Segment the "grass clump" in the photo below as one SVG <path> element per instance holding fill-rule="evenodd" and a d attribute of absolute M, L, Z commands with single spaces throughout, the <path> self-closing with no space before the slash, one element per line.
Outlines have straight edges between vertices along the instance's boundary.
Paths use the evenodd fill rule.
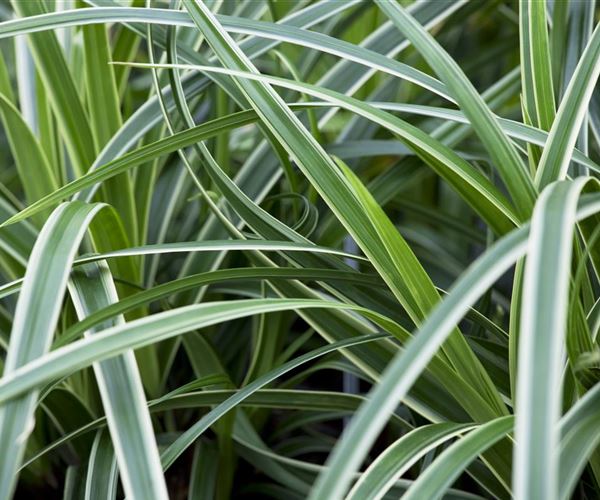
<path fill-rule="evenodd" d="M 0 9 L 0 118 L 3 124 L 0 181 L 0 450 L 0 497 L 91 498 L 307 498 L 314 499 L 445 498 L 592 499 L 600 492 L 598 342 L 600 310 L 599 189 L 600 123 L 595 89 L 600 70 L 600 35 L 594 2 L 336 1 L 81 1 L 69 3 L 15 0 Z"/>

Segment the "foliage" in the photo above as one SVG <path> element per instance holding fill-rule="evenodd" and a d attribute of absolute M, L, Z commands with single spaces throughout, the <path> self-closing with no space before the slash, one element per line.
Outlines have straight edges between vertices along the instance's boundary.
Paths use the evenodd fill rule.
<path fill-rule="evenodd" d="M 0 181 L 0 365 L 0 498 L 255 498 L 368 499 L 391 498 L 495 498 L 540 499 L 597 498 L 600 487 L 600 394 L 598 332 L 600 328 L 600 116 L 595 88 L 600 71 L 600 37 L 594 1 L 338 0 L 179 1 L 15 0 L 0 7 L 0 118 L 3 124 Z"/>

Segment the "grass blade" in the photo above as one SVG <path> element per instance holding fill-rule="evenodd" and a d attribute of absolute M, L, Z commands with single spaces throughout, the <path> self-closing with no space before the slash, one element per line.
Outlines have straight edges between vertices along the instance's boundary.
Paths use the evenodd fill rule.
<path fill-rule="evenodd" d="M 515 434 L 516 441 L 513 474 L 514 494 L 516 499 L 535 498 L 554 499 L 558 497 L 558 423 L 561 406 L 561 375 L 557 367 L 561 366 L 562 352 L 566 334 L 569 283 L 573 236 L 576 217 L 577 199 L 588 179 L 580 179 L 574 183 L 560 182 L 551 185 L 543 192 L 536 206 L 532 220 L 527 262 L 525 266 L 521 314 L 518 369 Z"/>
<path fill-rule="evenodd" d="M 467 424 L 442 423 L 422 426 L 406 434 L 380 454 L 361 476 L 347 496 L 348 500 L 379 500 L 384 496 L 398 478 L 428 452 L 460 434 L 470 431 L 474 426 Z"/>
<path fill-rule="evenodd" d="M 587 113 L 587 108 L 600 73 L 600 26 L 597 26 L 594 31 L 584 52 L 573 74 L 559 106 L 556 117 L 548 137 L 547 145 L 544 149 L 535 178 L 538 188 L 542 189 L 554 181 L 564 179 L 567 173 L 570 157 L 580 132 L 581 127 Z"/>
<path fill-rule="evenodd" d="M 502 438 L 513 429 L 514 416 L 506 416 L 486 423 L 470 432 L 444 451 L 409 488 L 403 498 L 407 500 L 415 500 L 425 498 L 439 500 L 464 469 L 480 454 Z"/>
<path fill-rule="evenodd" d="M 101 209 L 102 205 L 89 205 L 78 201 L 61 205 L 52 214 L 37 239 L 30 257 L 16 309 L 2 380 L 6 380 L 23 365 L 40 357 L 48 351 L 58 318 L 71 264 L 88 225 L 96 213 Z M 0 444 L 5 453 L 4 459 L 0 463 L 0 497 L 9 498 L 12 494 L 17 478 L 17 470 L 23 457 L 27 437 L 31 432 L 34 424 L 33 415 L 38 391 L 32 391 L 16 400 L 0 406 Z M 53 289 L 52 295 L 46 292 Z"/>
<path fill-rule="evenodd" d="M 116 497 L 118 482 L 118 472 L 116 458 L 112 446 L 109 433 L 104 430 L 99 430 L 96 435 L 93 446 L 91 450 L 87 468 L 87 473 L 85 487 L 85 500 L 106 500 Z"/>
<path fill-rule="evenodd" d="M 168 499 L 166 484 L 161 472 L 159 456 L 140 376 L 137 367 L 133 351 L 126 351 L 118 357 L 104 361 L 95 365 L 94 370 L 103 402 L 125 492 L 130 498 Z M 119 300 L 106 262 L 86 264 L 75 269 L 72 275 L 70 289 L 78 316 L 83 319 L 91 313 Z M 87 331 L 87 335 L 92 335 L 101 329 L 125 324 L 123 316 L 117 316 Z"/>
<path fill-rule="evenodd" d="M 38 33 L 30 36 L 29 41 L 35 63 L 47 90 L 55 114 L 62 130 L 63 136 L 73 163 L 73 168 L 76 175 L 81 175 L 92 164 L 94 157 L 94 145 L 87 118 L 63 54 L 62 50 L 54 33 Z M 16 12 L 22 17 L 45 13 L 46 9 L 41 0 L 32 0 L 27 2 L 13 1 L 12 4 Z"/>
<path fill-rule="evenodd" d="M 429 33 L 397 3 L 377 0 L 377 4 L 381 9 L 407 37 L 441 78 L 453 95 L 488 151 L 506 186 L 521 217 L 526 217 L 530 214 L 535 196 L 535 189 L 525 166 L 513 145 L 502 131 L 494 116 L 461 69 L 448 55 Z"/>

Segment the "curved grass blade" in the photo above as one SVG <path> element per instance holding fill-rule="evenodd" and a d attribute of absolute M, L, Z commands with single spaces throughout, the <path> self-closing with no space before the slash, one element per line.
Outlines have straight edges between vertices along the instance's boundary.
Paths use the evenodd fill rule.
<path fill-rule="evenodd" d="M 230 320 L 268 312 L 312 308 L 357 309 L 356 306 L 325 300 L 297 299 L 245 299 L 236 301 L 214 302 L 187 306 L 160 313 L 107 329 L 90 337 L 69 344 L 8 373 L 0 381 L 0 404 L 5 402 L 53 378 L 57 378 L 113 356 L 131 348 L 136 348 L 170 338 L 186 332 Z"/>
<path fill-rule="evenodd" d="M 398 286 L 392 277 L 400 277 L 389 261 L 389 256 L 378 248 L 378 237 L 363 218 L 364 212 L 356 202 L 352 191 L 322 149 L 306 131 L 273 90 L 259 79 L 258 83 L 244 80 L 235 80 L 247 94 L 252 105 L 264 122 L 296 161 L 305 174 L 320 193 L 366 253 L 373 259 L 375 265 L 393 291 L 407 304 L 409 299 Z M 240 68 L 251 73 L 257 73 L 251 63 L 228 36 L 207 8 L 201 4 L 191 2 L 185 5 L 193 19 L 217 55 L 227 67 Z M 350 220 L 346 214 L 362 215 L 360 220 Z M 418 317 L 413 316 L 413 320 L 418 321 Z"/>
<path fill-rule="evenodd" d="M 97 433 L 91 450 L 89 456 L 85 486 L 85 500 L 107 500 L 116 497 L 118 484 L 118 468 L 109 433 L 105 430 L 101 428 Z"/>
<path fill-rule="evenodd" d="M 370 258 L 390 288 L 402 304 L 415 324 L 419 323 L 438 298 L 437 292 L 428 279 L 416 286 L 410 281 L 416 276 L 425 276 L 424 272 L 414 255 L 405 247 L 404 258 L 407 262 L 404 267 L 398 269 L 398 260 L 394 261 L 386 250 L 380 246 L 381 237 L 368 221 L 369 217 L 352 187 L 339 172 L 335 165 L 273 90 L 261 81 L 236 80 L 241 88 L 246 92 L 253 107 L 281 144 L 296 161 L 305 174 Z M 211 46 L 223 63 L 229 67 L 245 69 L 250 73 L 257 72 L 251 63 L 228 36 L 206 7 L 198 3 L 189 3 L 185 6 Z M 502 414 L 503 406 L 497 392 L 473 356 L 467 359 L 468 371 L 467 378 L 480 388 L 484 398 L 494 410 Z M 474 412 L 482 411 L 482 407 L 471 407 Z M 453 357 L 452 362 L 460 364 L 457 357 Z"/>
<path fill-rule="evenodd" d="M 559 499 L 564 500 L 572 499 L 573 490 L 590 456 L 597 447 L 600 441 L 597 422 L 600 417 L 600 383 L 591 389 L 561 418 L 560 425 L 561 440 L 560 445 L 559 488 Z"/>
<path fill-rule="evenodd" d="M 256 121 L 257 115 L 252 111 L 242 111 L 198 126 L 142 147 L 110 162 L 61 188 L 2 223 L 9 224 L 28 217 L 86 188 L 110 178 L 130 168 L 152 160 L 160 155 L 170 153 L 199 141 L 213 137 L 230 128 L 240 127 Z M 482 186 L 476 191 L 463 193 L 466 199 L 470 199 L 478 204 L 482 203 L 478 192 L 492 192 L 491 200 L 502 200 L 502 196 L 481 175 L 464 164 L 464 160 L 459 160 L 468 173 L 462 172 L 467 182 L 459 184 L 459 189 L 469 189 L 469 183 Z M 261 75 L 262 80 L 330 100 L 336 105 L 342 97 L 324 89 L 313 89 L 310 85 Z M 514 137 L 524 139 L 536 144 L 544 144 L 544 136 L 541 131 L 516 124 L 512 126 L 507 123 L 505 131 Z M 366 115 L 362 107 L 356 108 L 360 101 L 347 101 L 353 103 L 349 109 L 377 122 L 381 119 L 370 112 Z M 598 169 L 596 165 L 585 158 L 580 152 L 575 152 L 575 160 L 591 168 Z M 237 74 L 233 71 L 210 67 L 194 67 L 205 71 L 220 72 L 228 74 Z M 460 116 L 449 110 L 445 110 L 440 116 L 449 119 L 461 120 Z M 381 123 L 395 133 L 401 133 L 395 124 L 388 123 L 389 115 Z M 414 109 L 404 106 L 384 104 L 381 108 L 404 110 Z M 499 209 L 490 207 L 484 210 L 496 211 L 496 215 L 488 218 L 504 218 Z M 497 201 L 503 212 L 511 213 L 505 201 Z M 260 78 L 254 75 L 241 72 L 236 73 L 247 78 Z M 303 108 L 306 104 L 300 104 L 297 108 Z M 512 219 L 517 216 L 507 215 Z M 184 69 L 188 66 L 177 66 Z M 431 113 L 437 113 L 434 109 Z"/>
<path fill-rule="evenodd" d="M 475 458 L 513 430 L 514 416 L 505 416 L 484 424 L 460 438 L 440 455 L 418 478 L 409 488 L 403 498 L 407 500 L 417 500 L 425 498 L 436 500 L 441 498 L 446 491 L 465 469 Z"/>
<path fill-rule="evenodd" d="M 395 1 L 387 1 L 375 0 L 378 6 L 413 44 L 446 85 L 471 123 L 475 132 L 479 136 L 489 153 L 504 182 L 521 217 L 526 219 L 531 212 L 536 195 L 535 188 L 526 168 L 517 151 L 500 127 L 496 119 L 457 63 L 453 60 L 428 32 Z"/>
<path fill-rule="evenodd" d="M 362 50 L 366 53 L 364 54 L 361 53 L 361 62 L 372 65 L 371 60 L 382 60 L 381 64 L 384 65 L 381 67 L 385 68 L 390 65 L 389 61 L 386 58 L 375 53 L 371 54 L 367 51 Z M 307 36 L 312 36 L 308 34 L 296 33 L 295 34 L 293 39 L 297 41 L 300 40 L 305 40 Z M 356 49 L 354 50 L 350 46 L 343 54 L 345 57 L 354 55 L 352 53 L 360 50 Z M 471 171 L 470 174 L 476 176 L 477 172 L 469 168 L 468 164 L 464 163 L 460 166 L 464 169 Z M 314 41 L 317 46 L 319 46 L 325 43 L 321 40 Z M 278 33 L 282 31 L 285 32 L 285 29 L 281 28 L 276 28 Z M 487 185 L 486 188 L 488 190 L 494 190 L 491 185 Z M 263 31 L 267 31 L 268 26 L 265 22 L 265 26 L 263 27 Z M 471 196 L 471 201 L 477 200 L 477 196 Z M 421 139 L 425 139 L 427 137 L 425 134 L 421 134 Z M 337 45 L 333 42 L 324 45 L 328 46 L 331 45 Z M 498 217 L 491 217 L 487 219 L 491 221 Z M 429 158 L 430 162 L 436 156 L 435 156 Z M 144 9 L 129 9 L 132 10 L 146 10 Z M 418 129 L 412 130 L 416 134 Z M 448 154 L 451 152 L 449 150 L 445 152 Z M 439 156 L 439 151 L 435 154 Z M 289 35 L 286 40 L 287 42 L 289 39 Z M 494 194 L 498 196 L 499 192 Z M 113 10 L 119 10 L 118 8 Z M 239 23 L 241 21 L 235 21 Z M 355 54 L 353 58 L 356 58 Z M 386 59 L 388 62 L 385 63 Z"/>
<path fill-rule="evenodd" d="M 97 212 L 104 207 L 100 204 L 91 205 L 80 202 L 71 202 L 62 205 L 55 209 L 38 236 L 30 257 L 16 309 L 12 329 L 2 380 L 7 380 L 22 366 L 46 353 L 50 346 L 62 304 L 62 300 L 66 287 L 71 264 L 88 225 Z M 9 498 L 12 494 L 17 478 L 17 470 L 23 457 L 27 437 L 34 426 L 33 415 L 38 392 L 34 390 L 9 403 L 0 406 L 0 445 L 5 454 L 0 464 L 0 497 Z"/>
<path fill-rule="evenodd" d="M 132 64 L 136 67 L 193 69 L 211 73 L 232 75 L 263 84 L 262 88 L 271 88 L 264 85 L 270 84 L 306 93 L 353 112 L 383 126 L 393 133 L 398 135 L 425 162 L 449 182 L 474 209 L 499 233 L 504 233 L 512 226 L 517 224 L 519 219 L 505 196 L 480 172 L 449 148 L 419 129 L 394 116 L 366 103 L 330 90 L 304 83 L 281 78 L 262 75 L 252 72 L 208 66 L 170 64 Z M 266 119 L 257 107 L 256 111 L 262 120 Z M 325 154 L 318 145 L 309 139 L 312 145 Z M 277 112 L 274 117 L 268 117 L 271 121 L 276 119 Z M 282 101 L 278 104 L 285 105 Z"/>
<path fill-rule="evenodd" d="M 338 164 L 350 182 L 357 198 L 361 203 L 377 231 L 385 248 L 403 280 L 402 284 L 408 288 L 399 299 L 417 326 L 435 306 L 439 300 L 439 296 L 432 281 L 418 262 L 413 252 L 384 212 L 358 178 L 344 163 L 338 161 Z M 483 395 L 495 412 L 500 415 L 505 414 L 507 410 L 498 392 L 487 373 L 459 331 L 455 330 L 444 344 L 442 349 L 450 363 L 461 376 L 478 392 Z M 465 408 L 476 418 L 484 418 L 482 413 L 477 408 Z M 411 297 L 415 301 L 412 305 L 405 297 Z"/>
<path fill-rule="evenodd" d="M 252 111 L 243 111 L 198 126 L 142 147 L 111 162 L 62 187 L 6 220 L 2 225 L 8 225 L 31 216 L 47 208 L 69 196 L 143 163 L 148 162 L 160 155 L 167 154 L 200 141 L 213 137 L 230 128 L 239 127 L 256 121 L 257 115 Z M 516 137 L 524 139 L 536 144 L 544 145 L 544 137 L 541 132 L 534 129 L 529 129 L 515 123 L 514 130 L 507 124 L 506 132 Z M 295 84 L 284 79 L 260 76 L 266 81 L 302 91 L 310 92 L 320 97 L 325 89 L 312 92 L 306 84 Z M 576 152 L 574 159 L 584 165 L 597 170 L 598 166 L 583 156 L 580 152 Z M 459 116 L 445 110 L 443 118 L 460 120 Z M 225 73 L 235 73 L 229 70 L 221 70 L 217 68 L 201 67 L 204 71 L 221 71 Z M 384 108 L 397 109 L 399 105 L 391 105 L 385 104 Z M 251 78 L 251 75 L 239 72 L 240 76 Z M 505 213 L 510 210 L 504 205 Z M 486 186 L 483 191 L 488 190 L 490 186 Z M 472 198 L 476 198 L 478 194 L 474 193 Z M 306 106 L 302 103 L 299 108 Z M 467 198 L 472 195 L 464 194 Z M 401 109 L 410 109 L 403 106 Z M 498 212 L 499 217 L 504 217 Z"/>
<path fill-rule="evenodd" d="M 289 252 L 296 251 L 303 251 L 336 255 L 346 258 L 360 260 L 366 260 L 363 257 L 333 249 L 318 247 L 314 245 L 290 242 L 283 242 L 255 240 L 224 240 L 218 241 L 182 242 L 153 245 L 117 250 L 109 252 L 84 256 L 74 260 L 73 265 L 78 265 L 113 258 L 186 252 L 203 252 L 236 250 L 283 251 Z M 12 294 L 20 289 L 23 279 L 19 279 L 4 285 L 0 286 L 0 299 Z"/>
<path fill-rule="evenodd" d="M 309 391 L 282 389 L 263 389 L 253 393 L 238 406 L 317 412 L 330 411 L 346 415 L 352 414 L 365 399 L 361 396 L 329 391 L 321 391 L 313 390 Z M 178 409 L 194 409 L 214 406 L 221 404 L 236 394 L 236 390 L 206 390 L 175 395 L 166 399 L 161 398 L 149 402 L 150 412 L 160 412 Z M 20 469 L 23 469 L 51 451 L 92 431 L 104 428 L 107 424 L 105 417 L 101 417 L 74 431 L 58 439 L 29 459 Z M 411 428 L 398 415 L 392 415 L 391 423 L 398 428 Z"/>
<path fill-rule="evenodd" d="M 587 113 L 587 109 L 600 73 L 600 24 L 595 29 L 579 61 L 559 106 L 555 119 L 549 133 L 547 144 L 543 151 L 535 178 L 536 184 L 540 190 L 556 180 L 560 180 L 566 177 L 571 154 L 580 133 L 581 127 Z"/>
<path fill-rule="evenodd" d="M 132 350 L 123 353 L 119 356 L 94 365 L 94 370 L 106 415 L 124 489 L 130 498 L 168 499 L 166 484 L 160 468 L 160 460 L 141 380 Z M 117 301 L 118 297 L 107 264 L 101 261 L 77 267 L 72 273 L 70 289 L 77 314 L 82 319 L 97 310 Z M 87 335 L 93 335 L 102 329 L 126 324 L 122 316 L 117 316 L 87 331 Z"/>
<path fill-rule="evenodd" d="M 533 107 L 531 107 L 532 98 L 526 98 L 528 114 L 536 117 L 534 123 L 539 129 L 550 130 L 555 116 L 555 105 L 546 16 L 546 0 L 539 0 L 532 2 L 520 1 L 519 9 L 521 18 L 520 24 L 525 33 L 521 33 L 521 37 L 528 38 L 522 47 L 522 55 L 530 59 L 528 64 L 523 67 L 530 69 L 531 74 L 525 77 L 530 83 L 523 88 L 533 87 Z M 531 114 L 535 110 L 535 115 Z"/>
<path fill-rule="evenodd" d="M 589 179 L 582 178 L 572 182 L 564 181 L 553 184 L 542 193 L 533 214 L 524 275 L 520 326 L 516 410 L 513 480 L 514 496 L 518 499 L 535 498 L 556 499 L 558 495 L 558 446 L 559 438 L 558 421 L 560 416 L 562 395 L 557 388 L 561 386 L 562 351 L 566 335 L 568 298 L 572 249 L 578 196 Z"/>
<path fill-rule="evenodd" d="M 97 158 L 91 170 L 112 160 L 130 149 L 135 143 L 140 138 L 163 118 L 158 97 L 152 97 L 132 115 Z M 289 15 L 279 21 L 281 25 L 307 28 L 328 20 L 357 4 L 359 0 L 351 0 L 347 2 L 339 2 L 333 5 L 327 0 L 323 0 Z M 276 42 L 248 37 L 239 43 L 251 58 L 257 57 L 276 45 Z M 207 77 L 199 79 L 191 75 L 186 75 L 183 80 L 184 89 L 188 98 L 196 96 L 207 88 L 211 82 Z M 170 88 L 168 86 L 160 91 L 164 96 L 167 109 L 172 109 L 175 105 Z M 87 200 L 92 197 L 97 186 L 93 186 L 80 197 Z M 142 36 L 146 36 L 143 28 L 137 29 L 135 24 L 127 26 Z M 192 50 L 189 55 L 194 59 L 196 52 Z M 240 178 L 244 177 L 245 173 L 240 171 Z"/>
<path fill-rule="evenodd" d="M 111 64 L 110 49 L 106 27 L 99 25 L 83 26 L 85 84 L 90 120 L 91 131 L 97 151 L 101 150 L 110 140 L 122 125 L 121 113 L 114 72 L 114 68 Z M 103 186 L 103 194 L 105 201 L 114 207 L 121 217 L 130 241 L 134 244 L 138 242 L 138 230 L 132 181 L 128 172 L 112 179 Z"/>
<path fill-rule="evenodd" d="M 367 66 L 373 70 L 380 70 L 414 83 L 434 92 L 448 100 L 452 101 L 443 84 L 434 78 L 416 69 L 375 52 L 317 32 L 309 31 L 290 25 L 285 25 L 227 16 L 216 16 L 228 31 L 300 45 L 338 56 Z M 83 26 L 94 24 L 113 22 L 142 22 L 150 24 L 168 25 L 189 27 L 194 25 L 187 13 L 169 9 L 113 7 L 99 7 L 51 13 L 0 23 L 0 39 L 28 33 L 38 32 L 65 26 Z"/>
<path fill-rule="evenodd" d="M 411 467 L 427 453 L 454 437 L 471 430 L 474 426 L 469 424 L 442 423 L 423 426 L 413 430 L 396 441 L 377 457 L 361 476 L 347 496 L 347 500 L 378 500 L 382 498 L 399 478 Z"/>
<path fill-rule="evenodd" d="M 428 299 L 423 296 L 422 304 L 418 307 L 427 307 L 427 300 L 435 300 L 437 297 L 433 284 L 427 287 L 427 279 L 424 283 L 425 295 L 430 294 Z M 419 274 L 420 265 L 408 250 L 409 254 L 405 253 L 404 258 L 409 262 L 408 267 L 416 267 L 417 268 L 414 273 Z M 480 400 L 476 403 L 478 404 L 470 405 L 470 409 L 474 411 L 476 415 L 479 412 L 487 411 L 488 405 L 484 404 L 482 405 Z M 419 314 L 421 314 L 417 307 L 413 307 L 414 303 L 410 307 L 406 307 L 413 318 L 418 318 Z M 228 192 L 229 186 L 226 184 L 218 184 L 223 192 L 225 194 L 232 192 L 233 196 L 237 196 L 234 190 Z M 476 381 L 483 380 L 483 384 L 480 384 L 485 387 L 485 383 L 486 379 L 485 374 L 481 374 L 476 377 Z M 486 391 L 484 387 L 483 393 L 487 395 L 489 393 L 491 397 L 489 398 L 493 400 L 494 395 L 493 391 Z M 209 154 L 207 156 L 208 166 L 212 169 L 211 165 L 212 161 Z M 218 168 L 214 168 L 217 177 L 220 173 Z M 498 406 L 500 410 L 502 404 L 498 397 Z M 402 339 L 404 338 L 403 334 L 399 334 L 398 338 Z M 194 124 L 190 117 L 188 120 L 190 124 Z M 404 296 L 409 297 L 410 293 L 407 292 Z M 474 371 L 477 372 L 477 366 L 474 366 Z M 446 380 L 446 377 L 440 377 L 441 380 Z M 413 287 L 413 291 L 418 289 L 418 287 Z M 185 104 L 181 102 L 180 106 L 185 106 Z M 255 226 L 255 224 L 249 222 L 250 225 Z M 221 178 L 218 176 L 215 182 Z M 407 273 L 407 280 L 410 273 Z M 401 289 L 402 285 L 397 284 Z M 243 203 L 243 197 L 241 197 Z"/>
<path fill-rule="evenodd" d="M 376 286 L 382 284 L 378 278 L 360 273 L 353 273 L 329 269 L 287 268 L 252 267 L 254 268 L 222 269 L 205 273 L 201 273 L 165 283 L 120 300 L 91 314 L 66 330 L 53 344 L 53 349 L 65 345 L 79 337 L 84 331 L 99 323 L 116 315 L 163 298 L 185 290 L 223 281 L 248 279 L 275 280 L 291 279 L 327 281 L 334 280 L 354 282 L 370 286 Z"/>
<path fill-rule="evenodd" d="M 562 73 L 558 72 L 557 87 L 563 90 L 567 87 L 579 60 L 589 41 L 593 30 L 595 21 L 596 1 L 591 0 L 587 2 L 565 2 L 566 5 L 554 9 L 557 18 L 564 10 L 564 17 L 559 21 L 553 20 L 553 27 L 559 22 L 559 40 L 565 45 L 564 52 L 564 65 Z M 592 97 L 590 101 L 590 111 L 581 129 L 577 142 L 577 147 L 587 153 L 589 148 L 588 122 L 597 143 L 598 139 L 596 115 Z M 584 168 L 573 166 L 573 176 L 588 175 L 588 171 Z M 562 77 L 562 81 L 558 80 Z"/>
<path fill-rule="evenodd" d="M 40 74 L 46 89 L 56 117 L 62 130 L 64 139 L 73 163 L 73 169 L 77 176 L 84 173 L 94 160 L 94 145 L 92 135 L 88 124 L 88 120 L 62 50 L 54 33 L 44 32 L 30 35 L 29 41 L 36 67 Z M 15 11 L 22 17 L 46 13 L 46 8 L 41 0 L 31 0 L 26 2 L 16 1 L 11 2 Z"/>
<path fill-rule="evenodd" d="M 10 144 L 26 199 L 29 204 L 42 198 L 59 187 L 53 171 L 37 139 L 17 109 L 5 95 L 0 94 L 0 111 L 4 128 Z M 42 214 L 35 221 L 41 223 L 47 214 Z"/>

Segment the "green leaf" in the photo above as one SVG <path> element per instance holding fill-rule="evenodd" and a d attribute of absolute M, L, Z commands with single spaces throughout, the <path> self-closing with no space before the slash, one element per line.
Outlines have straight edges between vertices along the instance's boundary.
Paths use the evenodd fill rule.
<path fill-rule="evenodd" d="M 463 471 L 477 456 L 497 442 L 513 429 L 514 416 L 507 416 L 490 421 L 471 431 L 464 437 L 459 438 L 457 442 L 448 447 L 419 477 L 409 488 L 403 498 L 410 500 L 415 500 L 425 498 L 436 500 L 441 498 L 445 492 L 459 476 Z"/>
<path fill-rule="evenodd" d="M 561 435 L 560 446 L 559 489 L 559 499 L 564 500 L 571 498 L 576 484 L 590 456 L 598 446 L 600 439 L 597 430 L 597 424 L 599 416 L 600 384 L 589 390 L 560 420 L 560 431 Z"/>
<path fill-rule="evenodd" d="M 37 33 L 28 37 L 35 63 L 46 88 L 55 115 L 61 128 L 62 134 L 72 160 L 74 172 L 79 175 L 86 171 L 94 160 L 94 145 L 86 114 L 84 110 L 74 82 L 66 62 L 61 48 L 54 33 Z M 26 2 L 12 1 L 13 9 L 22 17 L 45 13 L 46 9 L 41 0 L 32 0 Z"/>
<path fill-rule="evenodd" d="M 382 498 L 393 484 L 399 478 L 411 467 L 426 454 L 454 437 L 471 430 L 473 426 L 469 424 L 439 423 L 420 427 L 406 434 L 391 445 L 377 457 L 361 476 L 347 496 L 348 500 L 373 500 Z"/>
<path fill-rule="evenodd" d="M 375 286 L 381 283 L 379 279 L 360 273 L 353 273 L 328 269 L 252 267 L 254 268 L 223 269 L 189 276 L 168 282 L 130 296 L 94 312 L 65 331 L 53 344 L 54 348 L 62 346 L 77 338 L 87 329 L 118 314 L 122 314 L 137 307 L 156 301 L 173 294 L 205 285 L 231 280 L 256 279 L 273 281 L 289 279 L 329 281 L 349 281 L 371 286 Z"/>
<path fill-rule="evenodd" d="M 544 130 L 550 130 L 555 117 L 555 104 L 546 16 L 546 0 L 528 2 L 521 0 L 519 4 L 519 8 L 521 35 L 521 57 L 530 59 L 522 64 L 527 73 L 523 77 L 525 82 L 524 89 L 524 94 L 528 112 L 531 117 L 535 116 L 534 124 Z"/>
<path fill-rule="evenodd" d="M 111 442 L 109 433 L 105 430 L 99 430 L 96 435 L 89 457 L 85 487 L 85 500 L 105 500 L 116 497 L 118 482 L 118 472 L 116 459 Z"/>
<path fill-rule="evenodd" d="M 80 202 L 71 202 L 59 206 L 49 218 L 37 239 L 30 257 L 16 309 L 2 380 L 8 379 L 21 367 L 45 354 L 49 349 L 59 315 L 71 265 L 88 225 L 94 216 L 104 206 L 99 204 L 91 205 Z M 0 444 L 5 453 L 4 459 L 0 463 L 0 497 L 10 497 L 14 489 L 17 476 L 17 470 L 23 457 L 27 436 L 31 433 L 33 425 L 33 414 L 37 397 L 37 391 L 32 391 L 0 407 Z"/>
<path fill-rule="evenodd" d="M 562 99 L 548 137 L 547 145 L 544 149 L 536 174 L 536 185 L 541 189 L 556 180 L 560 180 L 566 177 L 571 154 L 580 132 L 594 88 L 600 74 L 600 26 L 597 26 L 593 33 L 587 46 L 580 59 Z"/>
<path fill-rule="evenodd" d="M 248 384 L 208 413 L 185 432 L 168 448 L 161 455 L 163 466 L 166 469 L 206 430 L 232 409 L 253 394 L 286 373 L 316 358 L 343 348 L 385 338 L 387 335 L 373 334 L 333 343 L 309 352 L 282 365 L 259 377 Z"/>
<path fill-rule="evenodd" d="M 108 36 L 104 25 L 83 26 L 85 82 L 91 129 L 97 151 L 101 150 L 110 140 L 122 125 L 120 106 L 115 79 L 114 68 L 111 64 Z M 121 216 L 130 241 L 135 244 L 138 240 L 138 232 L 132 182 L 129 173 L 125 173 L 106 182 L 103 191 L 105 201 L 113 206 Z"/>
<path fill-rule="evenodd" d="M 514 494 L 516 499 L 535 498 L 554 499 L 558 497 L 558 423 L 561 407 L 561 392 L 556 390 L 560 386 L 561 374 L 557 367 L 562 365 L 564 343 L 566 335 L 568 301 L 572 247 L 576 218 L 577 200 L 588 179 L 584 178 L 571 182 L 566 181 L 554 183 L 544 190 L 537 204 L 532 218 L 528 252 L 524 274 L 520 327 L 516 409 L 515 438 L 516 443 L 514 457 L 513 480 Z"/>
<path fill-rule="evenodd" d="M 505 233 L 518 219 L 509 203 L 501 192 L 483 175 L 453 151 L 417 128 L 392 115 L 360 101 L 326 89 L 299 82 L 242 71 L 214 67 L 167 64 L 153 65 L 133 64 L 138 67 L 151 67 L 193 69 L 214 73 L 220 73 L 243 77 L 251 81 L 272 84 L 306 93 L 342 107 L 382 125 L 405 141 L 415 152 L 420 157 L 451 184 L 461 195 L 498 233 Z M 266 119 L 257 108 L 256 113 L 264 120 Z"/>
<path fill-rule="evenodd" d="M 338 160 L 338 164 L 349 180 L 358 198 L 372 221 L 377 232 L 395 267 L 395 274 L 391 277 L 398 283 L 395 294 L 417 326 L 421 324 L 439 300 L 439 296 L 431 280 L 419 263 L 408 245 L 383 211 L 352 171 L 344 164 Z M 506 409 L 499 394 L 485 370 L 473 353 L 460 331 L 456 329 L 442 347 L 449 362 L 462 377 L 483 396 L 491 409 L 475 408 L 466 408 L 475 419 L 483 419 L 495 414 L 501 415 L 506 413 Z M 414 302 L 409 302 L 407 298 L 411 298 Z"/>
<path fill-rule="evenodd" d="M 513 145 L 502 131 L 496 119 L 456 62 L 451 58 L 431 35 L 424 30 L 422 26 L 395 1 L 387 1 L 375 0 L 378 6 L 408 38 L 446 85 L 471 123 L 475 132 L 481 139 L 506 185 L 520 216 L 525 219 L 531 212 L 536 193 L 533 183 L 521 158 Z"/>
<path fill-rule="evenodd" d="M 108 358 L 131 348 L 137 348 L 187 332 L 229 320 L 261 313 L 293 309 L 322 308 L 348 309 L 352 306 L 331 301 L 302 299 L 249 299 L 236 301 L 214 302 L 177 308 L 107 329 L 90 337 L 79 340 L 49 353 L 23 366 L 11 371 L 0 380 L 0 405 L 46 382 Z"/>
<path fill-rule="evenodd" d="M 96 364 L 94 368 L 114 447 L 125 492 L 132 498 L 168 498 L 166 484 L 161 472 L 159 455 L 139 373 L 137 367 L 133 351 L 126 351 L 118 357 Z M 86 264 L 75 269 L 72 275 L 70 289 L 77 314 L 82 319 L 97 310 L 107 306 L 118 299 L 109 269 L 105 262 Z M 122 316 L 117 317 L 87 331 L 86 335 L 93 335 L 102 329 L 126 324 Z"/>
<path fill-rule="evenodd" d="M 27 202 L 31 204 L 58 189 L 58 183 L 53 171 L 37 139 L 18 111 L 5 95 L 0 94 L 0 111 L 5 131 L 8 137 L 11 149 L 24 190 Z M 48 214 L 43 213 L 35 219 L 37 223 L 43 222 Z"/>

